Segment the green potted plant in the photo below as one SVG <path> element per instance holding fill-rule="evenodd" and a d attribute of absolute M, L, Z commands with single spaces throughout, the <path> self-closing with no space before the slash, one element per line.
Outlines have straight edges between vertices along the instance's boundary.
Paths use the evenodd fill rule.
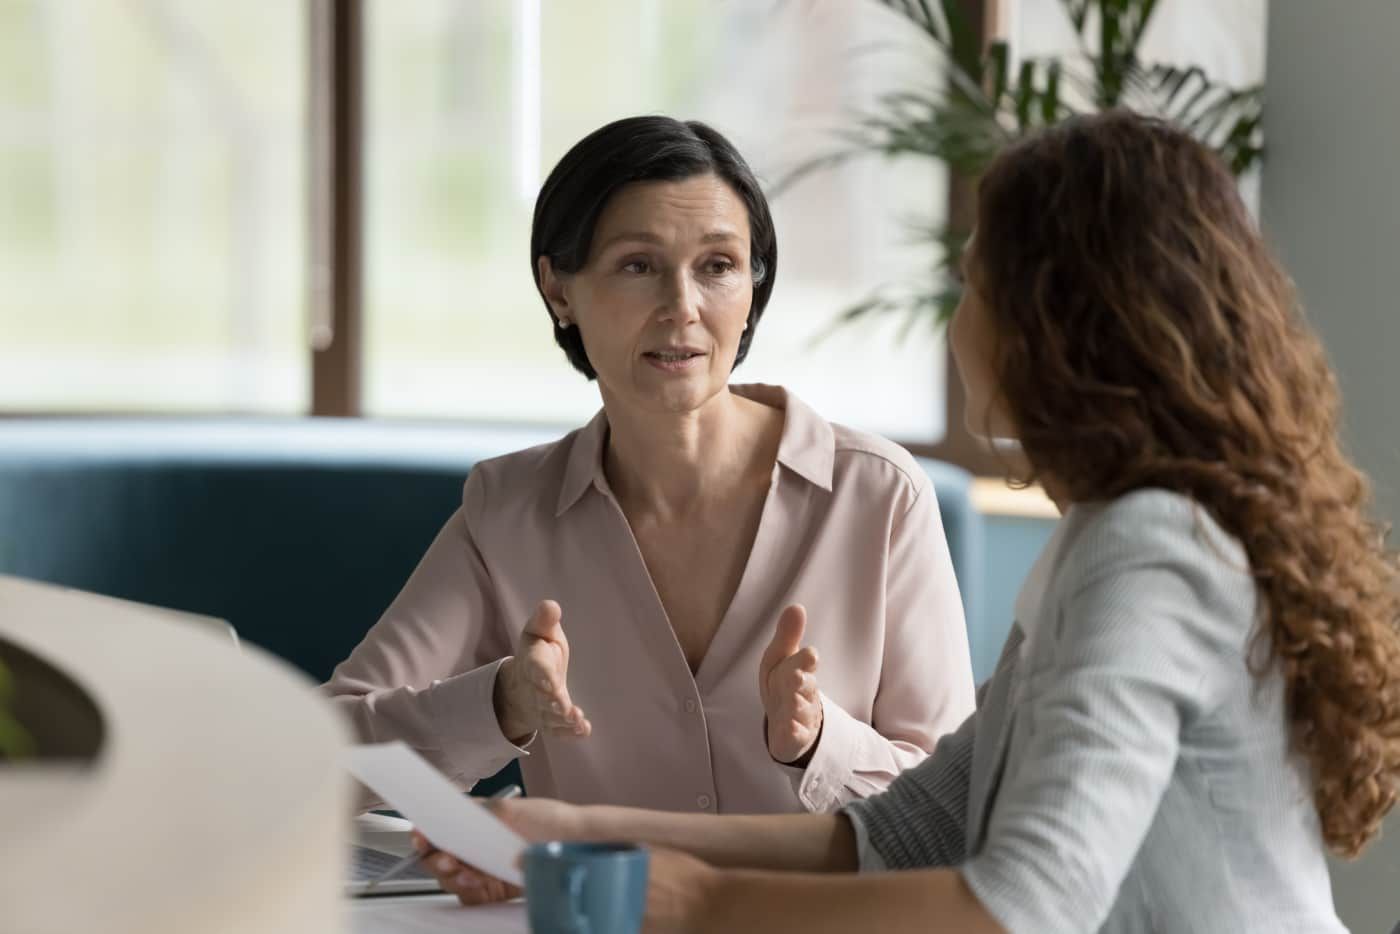
<path fill-rule="evenodd" d="M 11 712 L 14 692 L 13 679 L 7 667 L 0 660 L 0 762 L 22 760 L 31 757 L 34 753 L 34 742 L 28 731 L 23 727 Z"/>
<path fill-rule="evenodd" d="M 92 696 L 63 668 L 11 642 L 0 636 L 0 765 L 20 763 L 68 767 L 88 765 L 95 760 L 101 749 L 105 734 L 104 720 Z"/>
<path fill-rule="evenodd" d="M 1059 0 L 1079 42 L 1076 53 L 1058 58 L 1027 58 L 1016 64 L 1007 41 L 994 41 L 984 47 L 960 0 L 871 0 L 900 15 L 920 36 L 930 51 L 930 75 L 944 75 L 925 86 L 889 93 L 838 133 L 834 148 L 798 166 L 778 186 L 780 191 L 815 172 L 861 157 L 930 159 L 946 165 L 954 179 L 972 184 L 999 151 L 1020 136 L 1077 114 L 1121 107 L 1159 116 L 1180 125 L 1217 150 L 1238 177 L 1257 165 L 1262 157 L 1262 87 L 1231 87 L 1197 68 L 1143 60 L 1140 50 L 1159 0 Z M 904 313 L 909 325 L 928 318 L 938 327 L 950 317 L 961 295 L 955 270 L 969 230 L 954 224 L 922 224 L 918 235 L 935 247 L 936 265 L 931 277 L 895 290 L 885 289 L 843 312 L 838 324 L 881 313 Z"/>

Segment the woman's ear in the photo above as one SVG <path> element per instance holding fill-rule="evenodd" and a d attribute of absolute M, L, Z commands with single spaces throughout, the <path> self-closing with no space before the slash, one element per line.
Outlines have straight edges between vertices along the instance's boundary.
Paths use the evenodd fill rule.
<path fill-rule="evenodd" d="M 555 272 L 550 257 L 541 255 L 537 260 L 541 290 L 555 317 L 557 326 L 561 328 L 568 328 L 573 322 L 566 287 L 565 276 Z"/>

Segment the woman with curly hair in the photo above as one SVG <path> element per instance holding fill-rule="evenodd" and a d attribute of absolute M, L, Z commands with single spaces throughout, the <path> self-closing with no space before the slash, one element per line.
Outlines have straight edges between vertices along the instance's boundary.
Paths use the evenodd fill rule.
<path fill-rule="evenodd" d="M 647 930 L 894 931 L 1339 931 L 1323 853 L 1355 856 L 1376 833 L 1400 785 L 1400 572 L 1368 510 L 1367 484 L 1338 443 L 1338 391 L 1322 350 L 1219 159 L 1184 133 L 1152 119 L 1116 112 L 1069 122 L 1008 148 L 981 181 L 978 229 L 966 259 L 967 289 L 950 331 L 974 431 L 1019 441 L 1028 471 L 1060 504 L 1064 517 L 1025 585 L 1004 654 L 972 717 L 883 793 L 827 816 L 701 818 L 518 801 L 499 812 L 530 837 L 630 838 L 654 845 Z M 500 894 L 498 884 L 445 864 L 444 883 L 469 902 Z"/>

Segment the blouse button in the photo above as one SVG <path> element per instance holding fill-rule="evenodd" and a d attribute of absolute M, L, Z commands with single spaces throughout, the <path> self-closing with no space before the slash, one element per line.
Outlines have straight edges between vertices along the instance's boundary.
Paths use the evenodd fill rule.
<path fill-rule="evenodd" d="M 697 708 L 696 702 L 690 698 L 684 699 L 683 706 L 684 710 L 688 713 L 694 713 Z"/>
<path fill-rule="evenodd" d="M 709 808 L 711 804 L 711 799 L 709 795 L 705 794 L 702 794 L 697 797 L 696 801 L 697 805 L 700 809 L 705 810 Z"/>

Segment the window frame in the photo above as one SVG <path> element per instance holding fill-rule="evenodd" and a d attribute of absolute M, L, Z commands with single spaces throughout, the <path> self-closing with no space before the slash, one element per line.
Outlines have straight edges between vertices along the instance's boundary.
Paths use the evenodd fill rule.
<path fill-rule="evenodd" d="M 307 351 L 310 355 L 310 417 L 363 418 L 364 339 L 363 264 L 364 220 L 365 0 L 305 0 L 308 23 L 307 230 Z M 1004 475 L 1004 466 L 985 443 L 969 432 L 964 422 L 964 393 L 950 353 L 945 368 L 945 434 L 936 444 L 896 439 L 915 454 L 944 460 L 981 475 Z M 1000 35 L 1006 21 L 1002 6 L 1015 0 L 959 0 L 984 43 Z M 974 179 L 953 175 L 948 191 L 948 216 L 953 226 L 970 228 L 975 210 Z M 0 411 L 0 418 L 52 417 L 58 414 L 41 411 Z M 236 415 L 232 412 L 210 412 L 208 417 Z M 113 414 L 158 417 L 150 412 Z"/>

